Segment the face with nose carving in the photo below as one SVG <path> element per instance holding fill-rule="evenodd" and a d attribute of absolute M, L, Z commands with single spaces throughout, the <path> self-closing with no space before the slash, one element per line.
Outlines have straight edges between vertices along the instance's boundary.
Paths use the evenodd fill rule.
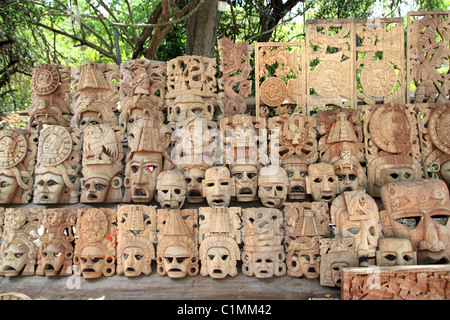
<path fill-rule="evenodd" d="M 337 176 L 335 174 L 334 168 L 331 164 L 327 163 L 317 163 L 309 165 L 308 169 L 307 186 L 307 193 L 310 194 L 315 201 L 324 201 L 330 204 L 336 196 L 339 189 L 338 180 Z"/>
<path fill-rule="evenodd" d="M 80 265 L 80 270 L 83 277 L 87 279 L 96 278 L 101 276 L 105 267 L 105 254 L 103 250 L 95 246 L 86 246 L 82 251 L 79 257 Z"/>
<path fill-rule="evenodd" d="M 261 169 L 258 179 L 258 187 L 259 185 L 258 195 L 262 204 L 266 207 L 279 208 L 283 205 L 286 200 L 288 192 L 289 184 L 289 180 L 285 170 L 281 167 L 275 166 L 266 166 Z"/>
<path fill-rule="evenodd" d="M 208 274 L 213 278 L 220 279 L 226 277 L 229 272 L 230 267 L 231 257 L 230 251 L 226 248 L 222 247 L 213 247 L 208 250 L 206 255 L 207 259 L 207 266 Z"/>
<path fill-rule="evenodd" d="M 45 173 L 47 174 L 37 175 L 35 181 L 35 198 L 34 202 L 36 203 L 49 204 L 53 204 L 57 203 L 65 187 L 65 184 L 62 176 L 49 173 Z"/>
<path fill-rule="evenodd" d="M 167 270 L 167 275 L 171 278 L 182 278 L 186 276 L 188 272 L 188 269 L 190 261 L 190 255 L 188 250 L 184 247 L 174 245 L 176 246 L 169 246 L 164 252 L 163 257 L 163 261 L 166 272 Z"/>
<path fill-rule="evenodd" d="M 145 252 L 143 248 L 135 246 L 131 246 L 124 249 L 122 254 L 123 256 L 123 264 L 124 274 L 129 277 L 132 276 L 138 276 L 142 273 L 144 269 L 145 257 Z"/>
<path fill-rule="evenodd" d="M 229 205 L 231 198 L 234 194 L 234 182 L 230 175 L 230 170 L 226 167 L 220 167 L 218 166 L 207 169 L 205 173 L 205 179 L 203 182 L 203 188 L 205 196 L 209 206 L 214 207 L 226 207 Z"/>
<path fill-rule="evenodd" d="M 237 201 L 241 201 L 243 202 L 257 200 L 258 178 L 258 170 L 257 166 L 248 164 L 237 164 L 230 167 L 231 174 L 235 182 L 236 197 Z"/>
<path fill-rule="evenodd" d="M 156 198 L 162 208 L 167 209 L 175 209 L 180 208 L 183 206 L 186 196 L 187 185 L 183 174 L 180 171 L 171 170 L 167 171 L 163 171 L 158 175 L 156 187 L 157 191 L 157 195 Z"/>

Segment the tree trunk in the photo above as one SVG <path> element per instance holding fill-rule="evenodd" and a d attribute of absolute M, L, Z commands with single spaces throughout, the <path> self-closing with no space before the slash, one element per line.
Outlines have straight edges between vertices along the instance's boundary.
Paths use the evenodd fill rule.
<path fill-rule="evenodd" d="M 195 13 L 188 21 L 187 26 L 186 55 L 196 55 L 208 57 L 213 57 L 214 50 L 216 43 L 218 20 L 219 22 L 218 0 L 207 0 L 203 5 L 198 12 Z M 191 0 L 197 3 L 199 0 Z"/>

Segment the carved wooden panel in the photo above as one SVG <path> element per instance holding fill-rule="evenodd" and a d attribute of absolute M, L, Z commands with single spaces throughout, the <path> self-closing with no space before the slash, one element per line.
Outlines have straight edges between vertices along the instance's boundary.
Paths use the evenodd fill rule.
<path fill-rule="evenodd" d="M 444 71 L 448 68 L 450 50 L 449 46 L 450 36 L 449 16 L 450 11 L 420 11 L 418 12 L 408 12 L 407 17 L 407 77 L 406 81 L 408 90 L 407 93 L 411 95 L 408 100 L 410 99 L 416 103 L 449 103 L 449 84 L 448 71 Z"/>
<path fill-rule="evenodd" d="M 419 161 L 420 157 L 420 151 L 416 115 L 412 105 L 398 104 L 391 103 L 382 105 L 370 106 L 366 106 L 362 108 L 364 134 L 364 140 L 367 163 L 368 193 L 374 197 L 379 197 L 379 191 L 382 185 L 387 183 L 396 181 L 420 179 L 422 175 Z"/>
<path fill-rule="evenodd" d="M 156 227 L 157 213 L 156 206 L 138 205 L 119 205 L 117 208 L 117 245 L 116 249 L 117 263 L 117 274 L 121 275 L 123 274 L 129 277 L 136 277 L 142 274 L 149 275 L 152 271 L 151 263 L 156 259 L 154 244 L 156 241 L 156 236 L 157 232 Z"/>
<path fill-rule="evenodd" d="M 416 266 L 401 266 L 361 268 L 342 268 L 342 280 L 341 299 L 344 300 L 449 300 L 450 284 L 449 279 L 450 265 L 440 265 L 424 266 L 418 265 Z"/>
<path fill-rule="evenodd" d="M 70 94 L 71 72 L 70 67 L 60 65 L 48 64 L 41 64 L 33 69 L 32 78 L 31 99 L 30 116 L 28 124 L 28 128 L 39 129 L 44 124 L 68 126 L 70 122 L 62 116 L 71 114 L 70 103 Z"/>
<path fill-rule="evenodd" d="M 31 198 L 31 194 L 34 181 L 33 177 L 35 168 L 38 140 L 38 132 L 34 130 L 24 129 L 9 129 L 5 128 L 0 131 L 0 203 L 11 203 L 24 204 L 29 202 Z"/>
<path fill-rule="evenodd" d="M 115 236 L 116 228 L 115 223 L 117 218 L 115 209 L 105 208 L 92 208 L 84 209 L 77 209 L 77 216 L 76 229 L 77 237 L 75 240 L 75 247 L 73 265 L 74 263 L 74 274 L 82 276 L 87 279 L 98 278 L 102 276 L 111 276 L 115 273 L 116 265 L 116 257 L 115 250 L 116 234 Z"/>
<path fill-rule="evenodd" d="M 307 88 L 306 92 L 307 98 L 307 115 L 313 110 L 326 110 L 327 106 L 331 106 L 356 108 L 356 102 L 354 96 L 355 76 L 356 74 L 354 69 L 356 40 L 352 19 L 344 19 L 322 20 L 306 20 L 306 56 Z"/>
<path fill-rule="evenodd" d="M 404 38 L 404 25 L 403 18 L 389 18 L 385 19 L 375 18 L 367 19 L 354 19 L 355 32 L 357 41 L 355 59 L 355 72 L 359 75 L 355 84 L 355 91 L 357 99 L 368 105 L 373 105 L 378 102 L 385 103 L 392 102 L 401 103 L 405 103 L 405 72 L 404 61 L 405 57 Z"/>
<path fill-rule="evenodd" d="M 71 120 L 70 126 L 84 129 L 87 126 L 93 124 L 107 124 L 114 125 L 118 124 L 118 119 L 114 112 L 117 111 L 119 99 L 119 67 L 116 65 L 102 64 L 89 61 L 82 65 L 72 68 L 72 90 L 73 94 L 71 108 L 73 116 Z"/>
<path fill-rule="evenodd" d="M 209 276 L 216 279 L 224 278 L 228 275 L 233 277 L 237 275 L 237 261 L 241 259 L 241 254 L 239 246 L 241 242 L 241 207 L 199 207 L 199 255 L 201 263 L 200 275 L 205 276 Z"/>
<path fill-rule="evenodd" d="M 0 275 L 8 277 L 19 276 L 29 276 L 35 274 L 35 268 L 38 252 L 38 246 L 37 241 L 39 237 L 38 230 L 40 226 L 39 222 L 40 216 L 40 209 L 34 208 L 30 209 L 12 208 L 5 208 L 3 232 L 2 237 L 2 243 L 0 249 L 1 259 Z"/>
<path fill-rule="evenodd" d="M 186 276 L 196 276 L 199 271 L 198 234 L 198 211 L 195 209 L 159 209 L 157 212 L 157 228 L 158 232 L 157 237 L 157 273 L 162 276 L 167 275 L 171 278 L 182 278 Z"/>
<path fill-rule="evenodd" d="M 71 209 L 58 208 L 52 209 L 43 209 L 41 214 L 40 223 L 43 229 L 42 234 L 40 237 L 41 242 L 38 253 L 36 274 L 48 276 L 64 276 L 73 274 L 72 266 L 74 254 L 74 228 L 76 221 L 76 211 Z"/>
<path fill-rule="evenodd" d="M 120 103 L 121 107 L 119 121 L 122 126 L 127 127 L 128 131 L 131 124 L 138 119 L 144 117 L 158 118 L 163 122 L 165 121 L 164 110 L 165 103 L 166 85 L 165 81 L 166 63 L 161 61 L 157 61 L 144 59 L 132 59 L 120 64 Z"/>
<path fill-rule="evenodd" d="M 286 274 L 285 253 L 283 246 L 283 242 L 285 235 L 283 229 L 284 224 L 282 211 L 274 208 L 247 208 L 242 210 L 242 220 L 243 224 L 242 235 L 243 244 L 244 244 L 242 255 L 242 271 L 245 276 L 254 276 L 258 278 L 270 278 L 274 276 L 282 276 Z"/>
<path fill-rule="evenodd" d="M 275 114 L 280 115 L 291 111 L 305 113 L 306 109 L 305 85 L 306 75 L 304 68 L 305 44 L 301 42 L 267 42 L 267 43 L 255 43 L 255 80 L 256 116 L 267 117 L 270 108 L 275 108 Z"/>
<path fill-rule="evenodd" d="M 223 38 L 218 40 L 218 48 L 220 55 L 221 64 L 219 66 L 222 75 L 219 79 L 219 88 L 224 90 L 218 94 L 218 102 L 222 113 L 221 117 L 228 117 L 237 114 L 245 114 L 247 110 L 247 105 L 245 100 L 251 92 L 252 86 L 252 81 L 248 79 L 252 70 L 250 59 L 254 47 L 244 42 L 236 44 L 232 42 L 230 38 Z"/>
<path fill-rule="evenodd" d="M 448 187 L 442 180 L 436 179 L 425 179 L 427 180 L 405 181 L 390 183 L 382 187 L 381 192 L 381 198 L 383 202 L 384 209 L 380 213 L 383 227 L 383 231 L 386 237 L 404 238 L 410 240 L 414 251 L 418 251 L 417 258 L 419 264 L 450 263 L 450 225 L 448 222 L 450 215 L 450 200 Z"/>
<path fill-rule="evenodd" d="M 450 104 L 419 103 L 414 105 L 417 113 L 417 117 L 421 157 L 421 164 L 423 168 L 423 178 L 439 178 L 445 181 L 450 188 Z"/>
<path fill-rule="evenodd" d="M 84 130 L 82 168 L 81 195 L 80 202 L 86 203 L 91 202 L 122 202 L 122 179 L 120 175 L 123 169 L 123 149 L 122 144 L 124 133 L 124 129 L 118 126 L 113 126 L 106 124 L 89 125 Z"/>
<path fill-rule="evenodd" d="M 35 171 L 35 183 L 33 203 L 40 204 L 75 203 L 79 202 L 81 160 L 82 146 L 81 130 L 77 128 L 73 128 L 58 126 L 49 126 L 40 131 L 36 166 Z"/>

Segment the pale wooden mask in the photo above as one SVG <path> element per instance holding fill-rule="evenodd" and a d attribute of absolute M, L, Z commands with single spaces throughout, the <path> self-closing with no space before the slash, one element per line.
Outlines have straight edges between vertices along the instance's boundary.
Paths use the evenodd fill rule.
<path fill-rule="evenodd" d="M 182 172 L 177 170 L 167 170 L 162 172 L 157 176 L 156 189 L 157 191 L 156 198 L 161 208 L 168 209 L 180 209 L 183 207 L 186 197 L 187 188 L 187 184 L 184 176 Z"/>
<path fill-rule="evenodd" d="M 258 196 L 262 204 L 266 207 L 276 208 L 280 208 L 284 203 L 286 201 L 289 187 L 289 180 L 285 170 L 282 167 L 271 165 L 261 168 L 258 177 Z"/>
<path fill-rule="evenodd" d="M 409 239 L 397 238 L 380 238 L 378 244 L 378 249 L 376 253 L 376 262 L 377 266 L 385 266 L 408 265 L 417 265 L 417 252 L 413 250 L 411 243 Z"/>
<path fill-rule="evenodd" d="M 205 178 L 202 183 L 203 191 L 209 206 L 214 207 L 227 207 L 231 201 L 231 197 L 235 195 L 235 190 L 234 181 L 230 174 L 230 170 L 224 166 L 214 166 L 216 167 L 208 168 L 205 172 Z"/>
<path fill-rule="evenodd" d="M 311 195 L 314 201 L 324 201 L 330 203 L 334 200 L 339 191 L 338 179 L 335 173 L 333 165 L 326 163 L 316 163 L 308 166 L 308 175 L 306 178 L 306 184 L 307 194 Z"/>

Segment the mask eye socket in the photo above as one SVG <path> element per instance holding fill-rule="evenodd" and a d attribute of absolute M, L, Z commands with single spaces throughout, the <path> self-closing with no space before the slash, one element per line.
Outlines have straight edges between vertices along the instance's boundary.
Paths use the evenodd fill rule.
<path fill-rule="evenodd" d="M 387 260 L 392 262 L 396 260 L 398 258 L 393 254 L 388 254 L 384 256 L 385 260 L 386 258 Z"/>
<path fill-rule="evenodd" d="M 413 229 L 417 228 L 418 224 L 420 223 L 421 217 L 404 217 L 406 218 L 401 218 L 394 220 L 397 222 L 401 224 L 409 229 Z"/>
<path fill-rule="evenodd" d="M 360 229 L 361 228 L 353 227 L 351 228 L 349 228 L 348 231 L 353 234 L 355 235 L 359 233 Z"/>
<path fill-rule="evenodd" d="M 413 259 L 414 258 L 409 255 L 404 255 L 403 258 L 404 261 L 409 262 L 413 260 Z"/>
<path fill-rule="evenodd" d="M 442 226 L 447 226 L 448 220 L 449 220 L 449 216 L 441 215 L 436 215 L 432 216 L 432 218 L 436 223 Z"/>

